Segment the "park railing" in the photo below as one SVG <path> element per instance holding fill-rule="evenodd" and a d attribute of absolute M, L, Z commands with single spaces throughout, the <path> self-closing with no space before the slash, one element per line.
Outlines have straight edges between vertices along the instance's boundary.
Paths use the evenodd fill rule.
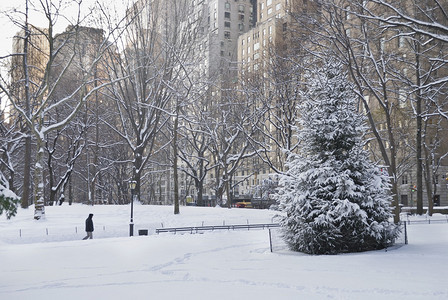
<path fill-rule="evenodd" d="M 191 233 L 196 233 L 204 231 L 227 230 L 238 230 L 243 229 L 247 230 L 256 229 L 267 229 L 276 227 L 280 227 L 278 223 L 269 223 L 267 224 L 249 224 L 227 225 L 203 226 L 191 226 L 183 227 L 161 228 L 157 228 L 156 231 L 157 234 L 162 233 L 183 233 L 187 232 Z"/>
<path fill-rule="evenodd" d="M 287 244 L 283 238 L 282 234 L 282 230 L 279 226 L 279 228 L 270 228 L 269 233 L 270 251 L 273 252 L 282 253 L 291 252 Z M 390 247 L 400 246 L 408 244 L 408 240 L 407 227 L 406 222 L 400 222 L 397 229 L 399 233 L 395 241 L 392 241 L 386 237 L 384 237 L 384 242 L 385 250 L 392 248 Z"/>
<path fill-rule="evenodd" d="M 408 218 L 405 219 L 407 220 L 402 220 L 402 222 L 405 222 L 410 225 L 413 224 L 425 224 L 444 223 L 448 223 L 448 216 L 447 214 L 444 218 L 442 217 L 434 218 L 420 219 L 412 220 Z"/>

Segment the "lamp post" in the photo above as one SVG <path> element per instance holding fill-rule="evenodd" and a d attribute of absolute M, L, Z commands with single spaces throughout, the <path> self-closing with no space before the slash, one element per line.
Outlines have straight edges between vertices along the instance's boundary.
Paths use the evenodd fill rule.
<path fill-rule="evenodd" d="M 135 180 L 131 180 L 130 182 L 129 180 L 129 187 L 131 191 L 131 209 L 130 226 L 130 230 L 129 232 L 130 236 L 133 236 L 134 227 L 133 218 L 133 207 L 134 197 L 134 193 L 136 186 L 137 182 Z"/>

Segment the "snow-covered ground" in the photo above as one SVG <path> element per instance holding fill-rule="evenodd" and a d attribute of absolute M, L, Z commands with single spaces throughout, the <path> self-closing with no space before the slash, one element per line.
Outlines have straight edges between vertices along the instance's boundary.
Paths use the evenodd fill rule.
<path fill-rule="evenodd" d="M 286 252 L 270 253 L 268 229 L 205 232 L 201 234 L 154 234 L 154 228 L 159 227 L 268 223 L 272 222 L 275 212 L 267 210 L 181 207 L 181 215 L 174 216 L 172 207 L 135 205 L 134 210 L 135 231 L 145 228 L 150 229 L 150 236 L 128 237 L 130 206 L 105 206 L 65 205 L 61 207 L 47 207 L 45 220 L 33 221 L 33 209 L 20 210 L 15 218 L 7 221 L 4 216 L 0 216 L 0 300 L 28 299 L 44 300 L 61 299 L 177 299 L 322 299 L 448 299 L 448 223 L 412 224 L 408 226 L 409 245 L 393 248 L 388 250 L 330 256 L 315 256 Z M 95 232 L 93 240 L 81 240 L 84 235 L 84 221 L 91 211 L 94 215 Z M 446 219 L 446 216 L 436 215 L 432 219 Z"/>

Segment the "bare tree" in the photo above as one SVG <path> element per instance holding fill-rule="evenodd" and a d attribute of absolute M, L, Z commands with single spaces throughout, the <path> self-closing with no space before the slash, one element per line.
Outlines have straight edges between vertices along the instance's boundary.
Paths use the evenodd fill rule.
<path fill-rule="evenodd" d="M 398 192 L 399 180 L 411 166 L 411 158 L 409 154 L 413 152 L 417 153 L 417 166 L 420 165 L 421 153 L 421 122 L 423 114 L 419 109 L 422 105 L 423 93 L 422 82 L 424 75 L 418 76 L 423 69 L 419 68 L 416 53 L 421 53 L 413 47 L 401 47 L 406 38 L 415 41 L 409 30 L 404 30 L 383 22 L 387 14 L 382 7 L 370 2 L 348 1 L 331 1 L 322 5 L 323 12 L 320 19 L 321 26 L 314 36 L 315 41 L 310 50 L 318 56 L 325 55 L 332 55 L 344 61 L 356 86 L 361 106 L 367 117 L 375 143 L 370 143 L 373 153 L 379 153 L 381 159 L 387 168 L 392 181 L 392 192 L 394 196 L 395 222 L 399 222 L 399 205 Z M 400 143 L 404 136 L 408 142 L 414 140 L 408 133 L 410 128 L 416 130 L 415 141 L 410 143 Z M 416 126 L 410 127 L 408 119 L 415 107 Z M 403 73 L 406 69 L 415 70 L 413 75 Z M 417 168 L 417 179 L 421 178 L 421 168 Z M 403 81 L 403 78 L 412 78 L 412 83 Z M 412 59 L 417 63 L 411 69 Z M 420 184 L 419 193 L 423 192 Z M 324 53 L 318 50 L 324 48 Z M 313 24 L 318 24 L 316 19 Z"/>
<path fill-rule="evenodd" d="M 244 161 L 257 155 L 263 149 L 254 145 L 253 141 L 255 136 L 260 135 L 259 127 L 262 111 L 257 109 L 257 102 L 253 100 L 252 95 L 241 90 L 240 89 L 221 89 L 221 97 L 216 100 L 213 108 L 207 122 L 207 131 L 211 136 L 209 149 L 214 167 L 214 178 L 215 180 L 213 184 L 218 203 L 222 205 L 224 192 L 226 193 L 227 202 L 226 203 L 229 208 L 232 204 L 232 193 L 233 188 L 237 183 L 233 182 L 234 176 Z"/>
<path fill-rule="evenodd" d="M 22 33 L 18 38 L 23 40 L 24 51 L 15 55 L 23 57 L 22 65 L 24 77 L 20 81 L 25 87 L 24 102 L 19 95 L 10 92 L 7 84 L 3 81 L 0 87 L 28 127 L 36 143 L 36 162 L 34 170 L 34 187 L 35 219 L 40 219 L 45 216 L 44 203 L 44 185 L 43 168 L 45 164 L 44 159 L 44 149 L 47 134 L 61 129 L 73 119 L 81 109 L 87 99 L 99 89 L 109 83 L 104 83 L 95 87 L 87 88 L 93 81 L 92 77 L 93 71 L 110 45 L 105 36 L 96 49 L 94 57 L 89 58 L 85 65 L 76 65 L 76 58 L 79 54 L 80 28 L 80 17 L 69 29 L 65 35 L 56 37 L 54 31 L 57 19 L 61 17 L 60 12 L 63 2 L 56 3 L 48 0 L 41 0 L 34 3 L 34 8 L 45 16 L 48 25 L 46 29 L 35 28 L 41 37 L 40 44 L 32 44 L 30 38 L 30 28 L 27 19 L 29 13 L 27 8 L 24 13 L 26 17 L 24 23 L 21 23 L 23 29 Z M 79 83 L 70 93 L 61 98 L 54 96 L 64 78 L 74 67 L 81 71 Z M 32 47 L 42 54 L 46 61 L 42 66 L 30 65 L 27 60 L 29 51 L 28 47 Z M 59 122 L 53 122 L 49 116 L 58 110 L 62 114 Z M 40 74 L 31 80 L 29 74 L 33 68 L 39 70 Z M 56 64 L 60 62 L 62 64 L 56 68 Z M 64 60 L 57 60 L 63 55 Z M 29 89 L 32 85 L 33 89 Z"/>
<path fill-rule="evenodd" d="M 85 145 L 83 137 L 85 126 L 81 125 L 76 135 L 72 134 L 69 135 L 65 134 L 61 131 L 57 131 L 52 134 L 52 138 L 46 136 L 45 149 L 47 156 L 48 184 L 49 195 L 48 202 L 49 205 L 54 205 L 58 200 L 60 206 L 65 200 L 65 195 L 64 191 L 72 175 L 75 164 L 77 160 L 80 156 Z M 59 144 L 59 140 L 66 140 L 66 143 Z M 59 199 L 56 198 L 58 193 L 60 193 Z"/>
<path fill-rule="evenodd" d="M 367 22 L 378 23 L 384 34 L 384 44 L 397 41 L 400 56 L 396 65 L 397 69 L 395 75 L 401 86 L 401 91 L 399 97 L 403 98 L 403 90 L 408 94 L 407 98 L 413 109 L 416 121 L 415 150 L 417 197 L 417 214 L 423 214 L 423 190 L 426 186 L 430 211 L 432 208 L 432 197 L 430 197 L 430 183 L 431 179 L 426 176 L 426 184 L 423 183 L 423 165 L 431 165 L 429 156 L 425 154 L 424 143 L 425 119 L 435 116 L 434 111 L 424 110 L 430 107 L 437 107 L 438 112 L 443 116 L 446 109 L 446 99 L 448 76 L 446 69 L 448 55 L 446 50 L 448 33 L 448 21 L 446 8 L 441 1 L 403 1 L 402 5 L 393 2 L 380 0 L 371 2 L 370 6 L 364 6 L 362 10 L 357 10 L 357 15 Z M 352 7 L 359 7 L 359 3 L 351 2 Z"/>
<path fill-rule="evenodd" d="M 204 205 L 203 197 L 206 179 L 208 173 L 214 167 L 211 163 L 208 150 L 211 139 L 210 132 L 207 131 L 207 122 L 210 110 L 210 103 L 209 98 L 204 95 L 199 95 L 195 101 L 196 105 L 189 106 L 188 112 L 186 115 L 188 119 L 186 121 L 182 129 L 182 137 L 179 143 L 179 150 L 178 155 L 182 162 L 180 169 L 193 180 L 196 191 L 196 195 L 195 196 L 197 204 L 200 206 Z"/>
<path fill-rule="evenodd" d="M 147 0 L 138 2 L 127 8 L 127 23 L 124 30 L 124 35 L 116 38 L 119 42 L 118 47 L 124 50 L 119 54 L 114 55 L 107 68 L 110 80 L 126 76 L 126 80 L 118 81 L 107 89 L 110 98 L 116 102 L 116 122 L 104 120 L 127 144 L 133 155 L 132 163 L 133 167 L 132 178 L 137 181 L 136 193 L 140 194 L 142 188 L 145 168 L 153 157 L 171 145 L 173 150 L 172 156 L 173 170 L 177 173 L 177 132 L 182 111 L 181 107 L 188 98 L 193 85 L 193 80 L 189 74 L 193 70 L 191 53 L 199 20 L 189 17 L 189 1 L 153 1 Z M 168 129 L 168 124 L 172 124 L 171 133 Z M 175 196 L 179 189 L 175 187 Z M 176 207 L 174 213 L 179 213 Z"/>

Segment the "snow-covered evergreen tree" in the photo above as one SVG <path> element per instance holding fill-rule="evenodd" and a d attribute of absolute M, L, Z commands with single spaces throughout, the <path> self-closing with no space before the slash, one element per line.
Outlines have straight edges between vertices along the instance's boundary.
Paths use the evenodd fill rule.
<path fill-rule="evenodd" d="M 9 189 L 8 181 L 6 179 L 3 175 L 1 171 L 0 172 L 0 215 L 5 214 L 8 220 L 9 219 L 17 214 L 17 207 L 20 201 L 20 197 L 19 197 L 13 192 Z"/>
<path fill-rule="evenodd" d="M 368 154 L 363 148 L 365 144 L 363 138 L 365 131 L 363 118 L 356 110 L 356 97 L 341 65 L 336 62 L 327 62 L 317 71 L 307 75 L 308 88 L 304 95 L 305 100 L 301 106 L 300 128 L 297 133 L 301 144 L 300 154 L 290 154 L 287 163 L 288 171 L 280 180 L 280 190 L 277 196 L 280 209 L 286 213 L 281 223 L 284 230 L 284 238 L 292 250 L 313 254 L 332 254 L 344 252 L 355 252 L 382 248 L 394 241 L 398 233 L 397 227 L 388 221 L 391 217 L 390 206 L 392 199 L 389 188 L 389 180 L 369 158 Z"/>

